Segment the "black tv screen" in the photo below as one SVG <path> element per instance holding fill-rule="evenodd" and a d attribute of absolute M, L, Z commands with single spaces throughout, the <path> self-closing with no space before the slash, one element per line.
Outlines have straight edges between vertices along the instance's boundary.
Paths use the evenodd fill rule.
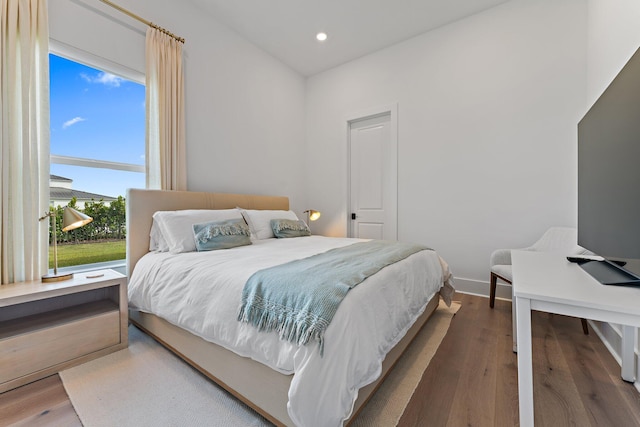
<path fill-rule="evenodd" d="M 578 124 L 578 244 L 589 250 L 608 259 L 623 260 L 633 269 L 633 260 L 640 260 L 640 48 L 632 57 Z"/>

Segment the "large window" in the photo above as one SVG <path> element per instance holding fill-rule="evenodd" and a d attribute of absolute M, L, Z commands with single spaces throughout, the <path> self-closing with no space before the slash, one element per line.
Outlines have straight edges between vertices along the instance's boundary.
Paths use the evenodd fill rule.
<path fill-rule="evenodd" d="M 123 260 L 125 256 L 125 219 L 124 212 L 126 188 L 145 188 L 145 85 L 99 69 L 50 53 L 50 114 L 51 148 L 50 202 L 53 208 L 59 211 L 57 217 L 61 219 L 63 206 L 70 206 L 92 217 L 95 221 L 83 227 L 69 232 L 62 232 L 58 220 L 58 267 L 65 267 Z"/>

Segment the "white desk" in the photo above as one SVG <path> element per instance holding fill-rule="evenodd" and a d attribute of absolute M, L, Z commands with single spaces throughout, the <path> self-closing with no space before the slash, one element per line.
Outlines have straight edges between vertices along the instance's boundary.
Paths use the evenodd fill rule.
<path fill-rule="evenodd" d="M 569 262 L 561 255 L 550 253 L 513 250 L 512 255 L 513 277 L 513 292 L 515 300 L 517 323 L 518 371 L 519 406 L 520 427 L 534 426 L 533 382 L 531 332 L 531 310 L 535 310 L 619 324 L 623 325 L 622 350 L 622 378 L 627 381 L 635 381 L 634 353 L 635 339 L 634 327 L 640 327 L 640 288 L 621 286 L 606 286 L 599 283 L 577 265 Z"/>

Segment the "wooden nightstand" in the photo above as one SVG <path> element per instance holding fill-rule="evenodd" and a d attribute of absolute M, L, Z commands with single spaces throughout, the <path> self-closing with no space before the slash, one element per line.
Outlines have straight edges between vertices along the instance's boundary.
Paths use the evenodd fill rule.
<path fill-rule="evenodd" d="M 50 375 L 77 364 L 126 348 L 128 343 L 127 277 L 111 269 L 76 274 L 73 279 L 61 282 L 45 283 L 38 281 L 18 283 L 0 286 L 0 393 Z"/>

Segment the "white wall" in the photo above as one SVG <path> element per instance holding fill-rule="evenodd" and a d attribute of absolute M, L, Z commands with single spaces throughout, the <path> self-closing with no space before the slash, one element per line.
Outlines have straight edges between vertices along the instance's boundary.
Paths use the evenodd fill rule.
<path fill-rule="evenodd" d="M 290 196 L 293 208 L 301 214 L 306 205 L 303 177 L 305 82 L 304 78 L 212 18 L 188 3 L 169 0 L 142 2 L 131 0 L 119 0 L 117 4 L 187 39 L 184 47 L 188 189 L 198 191 L 247 192 Z M 134 72 L 144 72 L 144 25 L 96 1 L 76 0 L 56 0 L 49 3 L 51 38 L 62 44 L 96 55 Z"/>
<path fill-rule="evenodd" d="M 487 293 L 491 250 L 502 247 L 516 248 L 529 245 L 551 225 L 576 225 L 576 167 L 577 122 L 585 111 L 587 3 L 580 0 L 513 0 L 502 5 L 309 78 L 307 85 L 307 150 L 309 205 L 323 212 L 322 218 L 313 226 L 331 235 L 345 235 L 347 220 L 346 131 L 345 116 L 377 106 L 398 103 L 399 149 L 398 171 L 399 239 L 423 243 L 433 247 L 449 262 L 459 287 Z"/>
<path fill-rule="evenodd" d="M 640 46 L 640 3 L 636 0 L 588 0 L 588 37 L 587 42 L 588 78 L 587 95 L 589 109 Z"/>

